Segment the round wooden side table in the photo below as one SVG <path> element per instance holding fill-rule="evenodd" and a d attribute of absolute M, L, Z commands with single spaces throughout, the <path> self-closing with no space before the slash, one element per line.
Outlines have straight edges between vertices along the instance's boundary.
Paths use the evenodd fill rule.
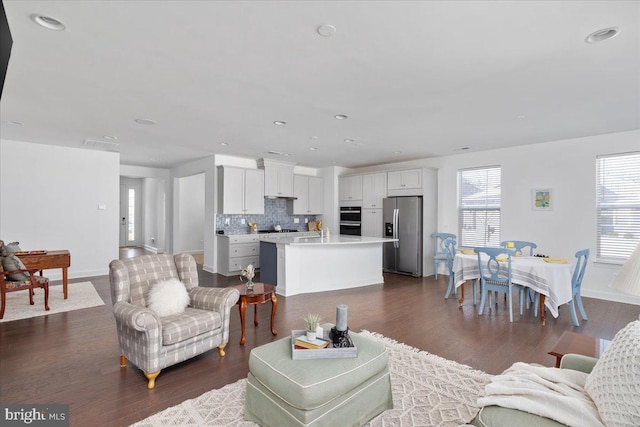
<path fill-rule="evenodd" d="M 277 335 L 277 332 L 274 326 L 275 316 L 277 309 L 277 299 L 274 285 L 264 283 L 256 282 L 254 284 L 253 290 L 246 290 L 246 284 L 236 285 L 232 287 L 238 289 L 240 293 L 240 297 L 238 301 L 241 323 L 241 330 L 242 334 L 240 342 L 240 345 L 244 345 L 246 339 L 245 326 L 245 316 L 247 305 L 254 305 L 254 325 L 258 327 L 257 309 L 257 305 L 271 301 L 272 305 L 271 316 L 271 331 L 273 335 Z"/>

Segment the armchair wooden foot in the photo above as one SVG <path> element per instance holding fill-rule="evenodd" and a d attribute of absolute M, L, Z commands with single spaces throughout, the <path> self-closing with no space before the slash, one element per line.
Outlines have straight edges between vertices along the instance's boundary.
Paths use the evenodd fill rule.
<path fill-rule="evenodd" d="M 224 357 L 226 353 L 225 353 L 224 349 L 226 345 L 227 344 L 223 344 L 219 346 L 218 345 L 218 349 L 220 357 Z"/>
<path fill-rule="evenodd" d="M 144 372 L 145 377 L 148 379 L 148 383 L 147 388 L 152 390 L 155 386 L 155 381 L 156 377 L 160 374 L 161 370 L 158 370 L 158 371 L 151 373 Z"/>
<path fill-rule="evenodd" d="M 126 367 L 127 360 L 126 356 L 122 355 L 120 357 L 120 367 Z"/>

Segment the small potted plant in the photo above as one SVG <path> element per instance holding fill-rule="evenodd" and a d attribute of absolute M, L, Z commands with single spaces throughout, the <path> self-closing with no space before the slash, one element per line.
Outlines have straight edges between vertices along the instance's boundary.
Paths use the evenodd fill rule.
<path fill-rule="evenodd" d="M 322 320 L 321 316 L 318 314 L 307 314 L 304 318 L 306 325 L 306 331 L 307 339 L 312 340 L 316 339 L 318 327 L 319 327 Z"/>

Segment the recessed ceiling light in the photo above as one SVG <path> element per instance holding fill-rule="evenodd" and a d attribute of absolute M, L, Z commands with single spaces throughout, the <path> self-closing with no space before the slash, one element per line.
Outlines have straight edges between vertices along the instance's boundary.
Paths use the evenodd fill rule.
<path fill-rule="evenodd" d="M 330 37 L 334 35 L 336 31 L 336 27 L 332 25 L 328 24 L 322 24 L 324 25 L 320 25 L 317 29 L 318 34 L 319 34 L 324 37 Z"/>
<path fill-rule="evenodd" d="M 526 118 L 526 116 L 524 115 L 520 115 L 516 116 L 516 119 L 521 120 L 527 119 Z"/>
<path fill-rule="evenodd" d="M 312 136 L 308 138 L 311 140 L 317 140 L 320 138 L 317 136 Z"/>
<path fill-rule="evenodd" d="M 401 151 L 393 151 L 393 154 L 400 154 L 403 152 Z"/>
<path fill-rule="evenodd" d="M 332 164 L 335 165 L 337 164 L 337 161 L 333 161 Z"/>
<path fill-rule="evenodd" d="M 284 153 L 277 151 L 271 150 L 266 153 L 270 154 L 277 155 L 281 155 Z"/>
<path fill-rule="evenodd" d="M 585 38 L 585 43 L 596 43 L 613 38 L 619 34 L 620 30 L 618 27 L 611 27 L 599 30 L 592 33 Z"/>
<path fill-rule="evenodd" d="M 287 157 L 291 155 L 290 153 L 284 153 L 283 155 Z"/>
<path fill-rule="evenodd" d="M 146 125 L 155 125 L 156 123 L 157 122 L 151 119 L 135 119 L 135 122 L 139 124 Z"/>
<path fill-rule="evenodd" d="M 223 146 L 229 146 L 229 143 L 225 142 L 221 142 L 220 145 Z"/>
<path fill-rule="evenodd" d="M 339 114 L 337 115 L 335 115 L 334 118 L 338 120 L 343 120 L 348 118 L 348 116 L 347 115 Z"/>
<path fill-rule="evenodd" d="M 349 138 L 345 138 L 344 141 L 346 143 L 352 143 L 356 140 Z"/>
<path fill-rule="evenodd" d="M 32 19 L 38 24 L 43 27 L 47 29 L 57 31 L 63 31 L 66 27 L 62 22 L 54 18 L 48 16 L 40 15 L 32 15 Z"/>
<path fill-rule="evenodd" d="M 118 137 L 116 136 L 106 135 L 102 137 L 106 138 L 105 139 L 114 141 L 118 139 Z"/>
<path fill-rule="evenodd" d="M 464 151 L 469 150 L 472 148 L 469 146 L 462 146 L 464 147 L 459 147 L 454 149 L 454 151 Z"/>
<path fill-rule="evenodd" d="M 24 124 L 22 122 L 14 121 L 8 121 L 7 123 L 12 125 L 19 126 L 20 126 Z"/>
<path fill-rule="evenodd" d="M 318 150 L 318 147 L 310 147 L 309 149 L 312 151 L 314 151 Z"/>
<path fill-rule="evenodd" d="M 281 126 L 288 124 L 284 121 L 278 121 L 280 120 L 272 122 L 276 125 Z"/>

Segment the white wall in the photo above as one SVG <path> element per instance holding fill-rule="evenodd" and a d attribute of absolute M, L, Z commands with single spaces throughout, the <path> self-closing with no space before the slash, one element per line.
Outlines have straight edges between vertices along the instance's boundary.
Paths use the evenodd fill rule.
<path fill-rule="evenodd" d="M 205 193 L 205 174 L 201 173 L 196 175 L 180 178 L 178 183 L 179 193 L 173 197 L 177 201 L 175 211 L 177 216 L 174 220 L 174 225 L 178 226 L 175 231 L 176 237 L 174 244 L 174 252 L 202 253 L 204 249 Z"/>
<path fill-rule="evenodd" d="M 0 140 L 0 237 L 6 241 L 19 241 L 22 250 L 49 249 L 68 249 L 71 254 L 70 278 L 108 274 L 108 265 L 111 260 L 118 258 L 119 228 L 119 154 L 106 152 L 4 140 Z M 54 281 L 61 278 L 61 270 L 47 270 L 45 275 Z M 104 205 L 104 210 L 99 210 L 99 205 Z"/>
<path fill-rule="evenodd" d="M 173 188 L 173 194 L 179 194 L 179 178 L 187 177 L 203 173 L 204 175 L 204 226 L 203 234 L 199 237 L 203 240 L 204 260 L 203 270 L 215 273 L 216 269 L 215 261 L 216 257 L 215 250 L 215 231 L 216 193 L 216 157 L 211 156 L 199 160 L 181 165 L 171 170 L 174 179 Z M 175 205 L 172 211 L 172 217 L 168 220 L 172 224 L 176 224 L 173 215 L 177 209 Z M 178 237 L 173 233 L 173 241 Z M 173 200 L 170 202 L 173 207 Z"/>

